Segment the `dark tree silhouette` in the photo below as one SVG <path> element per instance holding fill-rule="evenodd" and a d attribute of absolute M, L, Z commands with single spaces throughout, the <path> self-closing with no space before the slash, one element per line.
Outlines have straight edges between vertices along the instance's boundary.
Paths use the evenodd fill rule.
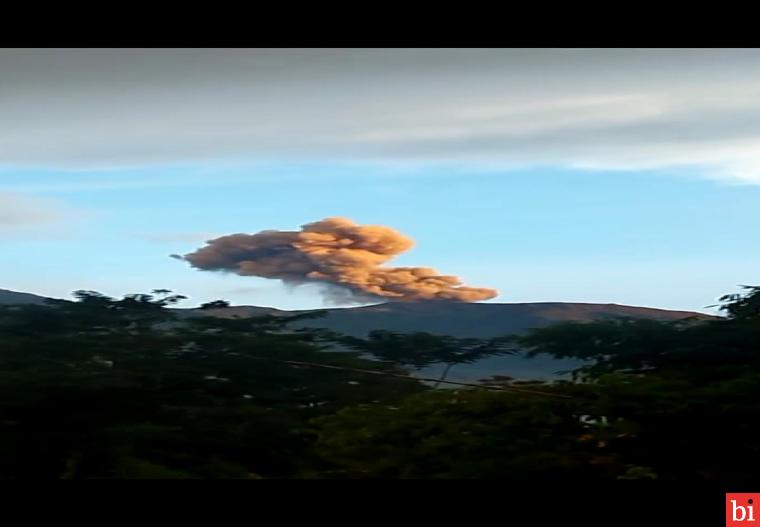
<path fill-rule="evenodd" d="M 405 334 L 384 330 L 377 330 L 369 333 L 366 339 L 354 337 L 344 337 L 340 341 L 351 349 L 371 354 L 382 361 L 419 368 L 439 363 L 446 365 L 435 387 L 439 386 L 445 380 L 453 367 L 458 364 L 474 363 L 486 357 L 515 353 L 515 349 L 511 345 L 512 339 L 508 337 L 487 339 L 465 338 L 458 338 L 421 332 Z"/>
<path fill-rule="evenodd" d="M 739 293 L 724 295 L 719 300 L 723 303 L 719 309 L 723 311 L 731 318 L 745 320 L 755 320 L 760 319 L 760 286 L 751 286 L 746 285 L 741 286 L 745 291 L 743 294 Z"/>
<path fill-rule="evenodd" d="M 217 300 L 205 303 L 204 303 L 199 306 L 199 309 L 205 310 L 208 309 L 225 308 L 230 307 L 230 302 L 223 300 Z"/>

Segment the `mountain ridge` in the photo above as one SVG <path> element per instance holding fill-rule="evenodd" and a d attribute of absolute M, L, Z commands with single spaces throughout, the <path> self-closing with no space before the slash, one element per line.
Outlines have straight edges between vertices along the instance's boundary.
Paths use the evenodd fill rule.
<path fill-rule="evenodd" d="M 208 309 L 192 308 L 172 308 L 178 318 L 209 316 L 230 318 L 271 315 L 285 316 L 324 311 L 324 317 L 294 321 L 291 328 L 325 328 L 352 336 L 365 337 L 370 330 L 388 330 L 403 333 L 422 332 L 459 337 L 487 338 L 512 334 L 524 334 L 532 329 L 544 327 L 560 322 L 587 322 L 613 317 L 627 317 L 660 320 L 680 320 L 691 317 L 707 320 L 719 318 L 701 313 L 611 303 L 553 302 L 516 303 L 417 302 L 388 302 L 366 306 L 297 310 L 288 310 L 259 306 L 235 306 Z M 560 372 L 572 370 L 582 365 L 582 361 L 544 356 L 529 358 L 519 355 L 507 355 L 484 359 L 474 364 L 458 365 L 451 372 L 448 379 L 463 382 L 471 382 L 495 375 L 504 375 L 519 379 L 557 379 L 566 376 Z M 0 304 L 19 303 L 40 304 L 45 302 L 46 298 L 31 294 L 0 289 Z M 435 365 L 412 372 L 416 375 L 438 377 L 444 365 Z"/>
<path fill-rule="evenodd" d="M 503 303 L 426 302 L 390 302 L 381 304 L 346 308 L 331 308 L 308 310 L 285 310 L 256 306 L 234 306 L 204 310 L 196 308 L 177 309 L 179 317 L 214 316 L 230 318 L 267 315 L 284 316 L 314 312 L 324 312 L 326 316 L 292 323 L 294 327 L 323 327 L 355 336 L 363 336 L 373 329 L 383 329 L 402 332 L 422 331 L 461 337 L 477 337 L 484 338 L 523 332 L 533 328 L 544 327 L 553 323 L 567 321 L 585 322 L 613 317 L 627 317 L 663 320 L 677 320 L 692 317 L 707 319 L 714 318 L 703 313 L 626 305 L 570 302 Z"/>
<path fill-rule="evenodd" d="M 7 304 L 35 304 L 40 305 L 45 303 L 49 298 L 30 293 L 20 292 L 0 288 L 0 305 Z"/>
<path fill-rule="evenodd" d="M 324 310 L 326 316 L 292 322 L 292 328 L 325 328 L 352 336 L 365 337 L 370 330 L 387 330 L 406 333 L 419 331 L 457 337 L 487 338 L 512 334 L 524 334 L 532 329 L 544 327 L 560 322 L 587 322 L 613 317 L 625 317 L 675 321 L 691 317 L 707 320 L 715 317 L 701 313 L 614 304 L 546 302 L 531 303 L 396 302 L 349 308 L 330 308 L 322 310 L 307 310 L 289 311 L 253 306 L 241 306 L 204 310 L 197 309 L 179 310 L 181 318 L 208 315 L 225 317 L 269 315 L 283 316 Z M 582 366 L 584 362 L 576 359 L 560 359 L 543 355 L 531 359 L 519 354 L 486 358 L 473 364 L 460 364 L 451 370 L 447 379 L 462 382 L 473 382 L 496 375 L 508 376 L 517 379 L 535 379 L 554 380 L 568 377 L 567 372 Z M 438 377 L 445 366 L 440 364 L 413 371 L 414 375 L 425 377 Z"/>
<path fill-rule="evenodd" d="M 459 337 L 475 337 L 484 338 L 523 332 L 533 328 L 543 327 L 557 322 L 572 321 L 584 322 L 612 317 L 627 317 L 663 320 L 677 320 L 692 317 L 703 319 L 717 318 L 704 313 L 611 303 L 566 302 L 474 303 L 448 301 L 420 301 L 416 302 L 388 302 L 363 306 L 314 309 L 286 310 L 271 307 L 247 305 L 208 309 L 194 308 L 172 308 L 180 318 L 203 316 L 215 316 L 227 318 L 270 315 L 285 316 L 309 313 L 323 312 L 326 316 L 294 322 L 292 327 L 324 327 L 355 336 L 363 336 L 373 329 L 383 329 L 402 332 L 422 331 Z M 43 304 L 48 298 L 29 293 L 0 289 L 0 304 Z"/>

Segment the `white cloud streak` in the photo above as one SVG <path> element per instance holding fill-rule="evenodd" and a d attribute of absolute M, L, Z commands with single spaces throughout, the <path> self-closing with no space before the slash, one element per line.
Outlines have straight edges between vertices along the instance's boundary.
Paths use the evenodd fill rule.
<path fill-rule="evenodd" d="M 760 49 L 606 50 L 496 49 L 378 50 L 190 50 L 91 50 L 0 50 L 0 165 L 35 165 L 97 167 L 222 159 L 365 160 L 401 163 L 463 162 L 502 165 L 555 165 L 588 168 L 631 169 L 690 167 L 701 175 L 727 181 L 760 184 Z"/>
<path fill-rule="evenodd" d="M 55 200 L 40 198 L 17 193 L 0 192 L 0 234 L 5 237 L 9 235 L 30 236 L 34 237 L 45 231 L 54 230 L 62 224 L 76 216 L 74 212 L 65 208 L 62 204 Z"/>

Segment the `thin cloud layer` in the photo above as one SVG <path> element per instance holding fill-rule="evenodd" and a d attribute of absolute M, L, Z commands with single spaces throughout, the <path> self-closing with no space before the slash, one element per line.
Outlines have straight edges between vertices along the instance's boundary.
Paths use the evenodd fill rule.
<path fill-rule="evenodd" d="M 210 159 L 315 159 L 434 163 L 456 161 L 506 166 L 546 164 L 590 168 L 635 169 L 688 166 L 701 175 L 732 181 L 760 183 L 760 49 L 553 50 L 549 49 L 413 49 L 405 50 L 191 49 L 0 50 L 3 92 L 0 102 L 0 165 L 107 166 Z"/>
<path fill-rule="evenodd" d="M 6 193 L 0 192 L 0 232 L 11 232 L 53 224 L 65 218 L 67 214 L 58 203 L 48 200 L 32 197 L 17 193 Z"/>
<path fill-rule="evenodd" d="M 184 243 L 202 242 L 217 236 L 215 234 L 207 232 L 159 232 L 157 233 L 144 233 L 139 235 L 139 238 L 149 242 L 161 244 Z"/>
<path fill-rule="evenodd" d="M 467 302 L 490 299 L 499 294 L 495 289 L 465 287 L 456 276 L 440 275 L 435 269 L 423 267 L 384 267 L 385 262 L 413 247 L 413 240 L 388 227 L 375 225 L 359 225 L 349 219 L 334 217 L 304 225 L 300 231 L 265 230 L 255 234 L 233 234 L 208 241 L 205 247 L 184 256 L 176 256 L 200 270 L 229 272 L 244 276 L 254 276 L 279 280 L 291 285 L 311 283 L 322 284 L 330 300 L 335 302 L 360 301 L 385 298 L 400 301 L 462 301 Z"/>

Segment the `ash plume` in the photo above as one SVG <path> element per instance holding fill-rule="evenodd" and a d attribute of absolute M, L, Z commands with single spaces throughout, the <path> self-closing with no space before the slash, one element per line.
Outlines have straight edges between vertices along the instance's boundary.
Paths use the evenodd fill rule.
<path fill-rule="evenodd" d="M 392 267 L 383 265 L 394 257 L 410 249 L 415 242 L 392 228 L 376 225 L 360 225 L 347 218 L 331 217 L 302 226 L 300 231 L 265 230 L 254 234 L 232 234 L 207 241 L 206 246 L 183 256 L 171 255 L 187 262 L 196 269 L 234 273 L 243 276 L 255 276 L 280 280 L 289 285 L 312 283 L 325 285 L 327 295 L 333 299 L 360 301 L 384 298 L 396 301 L 456 301 L 469 302 L 494 298 L 498 293 L 495 289 L 464 287 L 458 277 L 438 274 L 435 269 L 424 267 Z"/>

